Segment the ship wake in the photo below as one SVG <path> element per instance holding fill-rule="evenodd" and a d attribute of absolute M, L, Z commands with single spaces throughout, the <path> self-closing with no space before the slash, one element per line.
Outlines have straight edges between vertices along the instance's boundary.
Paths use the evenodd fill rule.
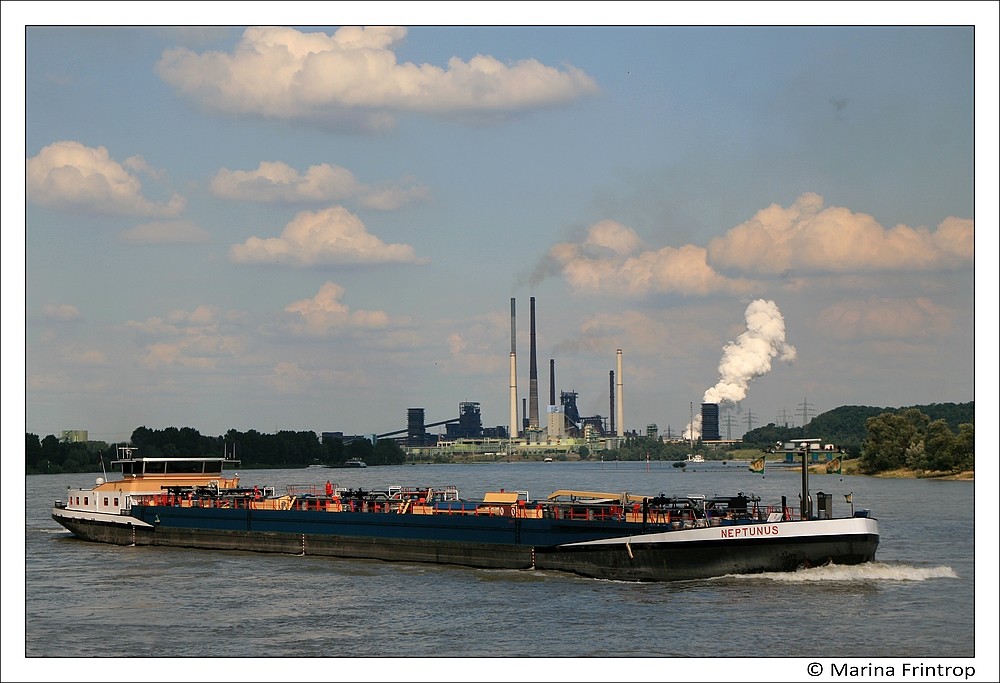
<path fill-rule="evenodd" d="M 952 568 L 947 566 L 927 567 L 915 567 L 911 565 L 873 562 L 855 565 L 840 565 L 830 564 L 819 567 L 799 569 L 793 572 L 769 572 L 754 574 L 730 574 L 716 579 L 737 579 L 768 580 L 791 583 L 882 581 L 922 581 L 941 578 L 959 578 Z"/>

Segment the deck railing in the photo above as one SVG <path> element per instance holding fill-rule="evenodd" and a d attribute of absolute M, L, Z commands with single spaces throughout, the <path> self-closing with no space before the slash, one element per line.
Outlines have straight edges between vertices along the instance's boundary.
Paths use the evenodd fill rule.
<path fill-rule="evenodd" d="M 520 500 L 515 503 L 498 503 L 477 501 L 404 499 L 372 500 L 343 498 L 314 493 L 310 490 L 297 495 L 302 490 L 317 487 L 290 487 L 289 494 L 282 496 L 263 496 L 261 492 L 245 491 L 235 494 L 197 495 L 193 493 L 140 495 L 132 498 L 134 505 L 151 506 L 316 511 L 343 513 L 349 512 L 492 517 L 520 519 L 552 518 L 557 520 L 642 523 L 674 529 L 801 520 L 799 507 L 749 503 L 746 508 L 696 509 L 692 507 L 646 506 L 636 503 L 623 507 L 619 504 L 592 504 L 528 501 Z"/>

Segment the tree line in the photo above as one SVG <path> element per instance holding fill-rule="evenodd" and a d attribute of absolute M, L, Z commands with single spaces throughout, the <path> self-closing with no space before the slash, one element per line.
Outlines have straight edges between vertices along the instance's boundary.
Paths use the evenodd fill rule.
<path fill-rule="evenodd" d="M 626 437 L 621 447 L 615 450 L 604 450 L 598 451 L 597 456 L 606 459 L 616 459 L 620 461 L 645 461 L 648 455 L 649 459 L 655 461 L 672 461 L 685 460 L 692 452 L 692 447 L 686 442 L 667 442 L 642 436 Z M 696 443 L 695 449 L 700 450 L 700 441 Z"/>
<path fill-rule="evenodd" d="M 26 474 L 97 472 L 101 471 L 100 458 L 102 453 L 108 453 L 108 444 L 101 441 L 73 442 L 74 443 L 63 442 L 52 434 L 40 439 L 37 434 L 26 433 Z M 107 466 L 109 458 L 104 458 Z"/>
<path fill-rule="evenodd" d="M 941 403 L 903 407 L 898 409 L 867 406 L 842 406 L 816 416 L 804 427 L 782 427 L 773 423 L 748 431 L 743 438 L 743 442 L 757 447 L 769 447 L 779 443 L 804 438 L 820 438 L 843 449 L 852 457 L 860 457 L 864 440 L 869 437 L 866 425 L 868 419 L 887 413 L 895 414 L 910 409 L 916 410 L 933 421 L 943 420 L 953 433 L 958 431 L 960 424 L 974 424 L 974 402 L 962 403 Z"/>
<path fill-rule="evenodd" d="M 968 422 L 957 425 L 957 433 L 953 431 L 945 419 L 934 419 L 917 409 L 907 409 L 896 412 L 885 412 L 867 419 L 865 423 L 867 437 L 862 444 L 861 471 L 866 474 L 906 468 L 911 470 L 937 472 L 957 472 L 974 470 L 974 422 Z"/>
<path fill-rule="evenodd" d="M 127 445 L 137 448 L 139 455 L 146 457 L 197 457 L 220 456 L 228 450 L 230 454 L 234 451 L 243 468 L 297 468 L 316 464 L 339 466 L 352 459 L 360 459 L 368 465 L 383 465 L 402 464 L 405 460 L 405 452 L 393 440 L 380 440 L 375 445 L 366 439 L 356 439 L 347 444 L 340 439 L 321 441 L 314 431 L 280 431 L 274 434 L 261 433 L 251 429 L 246 432 L 231 430 L 220 436 L 203 435 L 197 430 L 189 427 L 154 430 L 143 426 L 135 429 Z M 118 445 L 99 441 L 66 443 L 51 434 L 41 439 L 36 434 L 26 433 L 26 474 L 48 473 L 101 472 L 101 457 L 108 468 Z"/>

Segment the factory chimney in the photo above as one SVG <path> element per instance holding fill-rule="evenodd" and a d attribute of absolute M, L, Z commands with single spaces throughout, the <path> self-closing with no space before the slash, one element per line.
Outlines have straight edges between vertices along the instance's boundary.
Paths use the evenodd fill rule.
<path fill-rule="evenodd" d="M 615 371 L 611 370 L 609 373 L 609 381 L 610 409 L 609 413 L 610 425 L 610 432 L 612 435 L 616 434 L 615 415 L 616 414 L 615 407 Z"/>
<path fill-rule="evenodd" d="M 515 438 L 519 436 L 520 432 L 518 424 L 517 397 L 516 354 L 516 329 L 515 298 L 511 297 L 511 339 L 510 364 L 510 438 Z"/>
<path fill-rule="evenodd" d="M 529 351 L 530 355 L 529 364 L 529 425 L 534 428 L 539 427 L 538 400 L 538 386 L 536 352 L 535 311 L 535 297 L 530 297 L 530 347 Z"/>
<path fill-rule="evenodd" d="M 616 386 L 617 390 L 616 395 L 617 417 L 617 431 L 616 435 L 620 437 L 624 435 L 624 419 L 623 396 L 623 381 L 622 358 L 622 349 L 617 349 L 617 382 Z"/>
<path fill-rule="evenodd" d="M 549 405 L 556 406 L 555 399 L 556 394 L 555 385 L 555 363 L 554 359 L 550 359 L 550 380 Z"/>

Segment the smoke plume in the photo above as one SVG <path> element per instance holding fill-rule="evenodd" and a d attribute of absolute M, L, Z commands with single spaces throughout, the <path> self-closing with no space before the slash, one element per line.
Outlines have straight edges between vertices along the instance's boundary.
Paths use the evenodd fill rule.
<path fill-rule="evenodd" d="M 701 438 L 702 417 L 699 413 L 693 417 L 693 423 L 689 422 L 685 427 L 682 435 L 684 439 L 693 441 Z"/>
<path fill-rule="evenodd" d="M 772 301 L 760 299 L 752 302 L 747 308 L 745 314 L 747 330 L 724 348 L 719 366 L 720 378 L 717 384 L 705 392 L 703 402 L 708 403 L 738 402 L 745 397 L 750 381 L 771 371 L 771 359 L 779 355 L 780 360 L 791 363 L 796 357 L 796 349 L 785 342 L 785 329 L 784 320 L 776 304 Z"/>

